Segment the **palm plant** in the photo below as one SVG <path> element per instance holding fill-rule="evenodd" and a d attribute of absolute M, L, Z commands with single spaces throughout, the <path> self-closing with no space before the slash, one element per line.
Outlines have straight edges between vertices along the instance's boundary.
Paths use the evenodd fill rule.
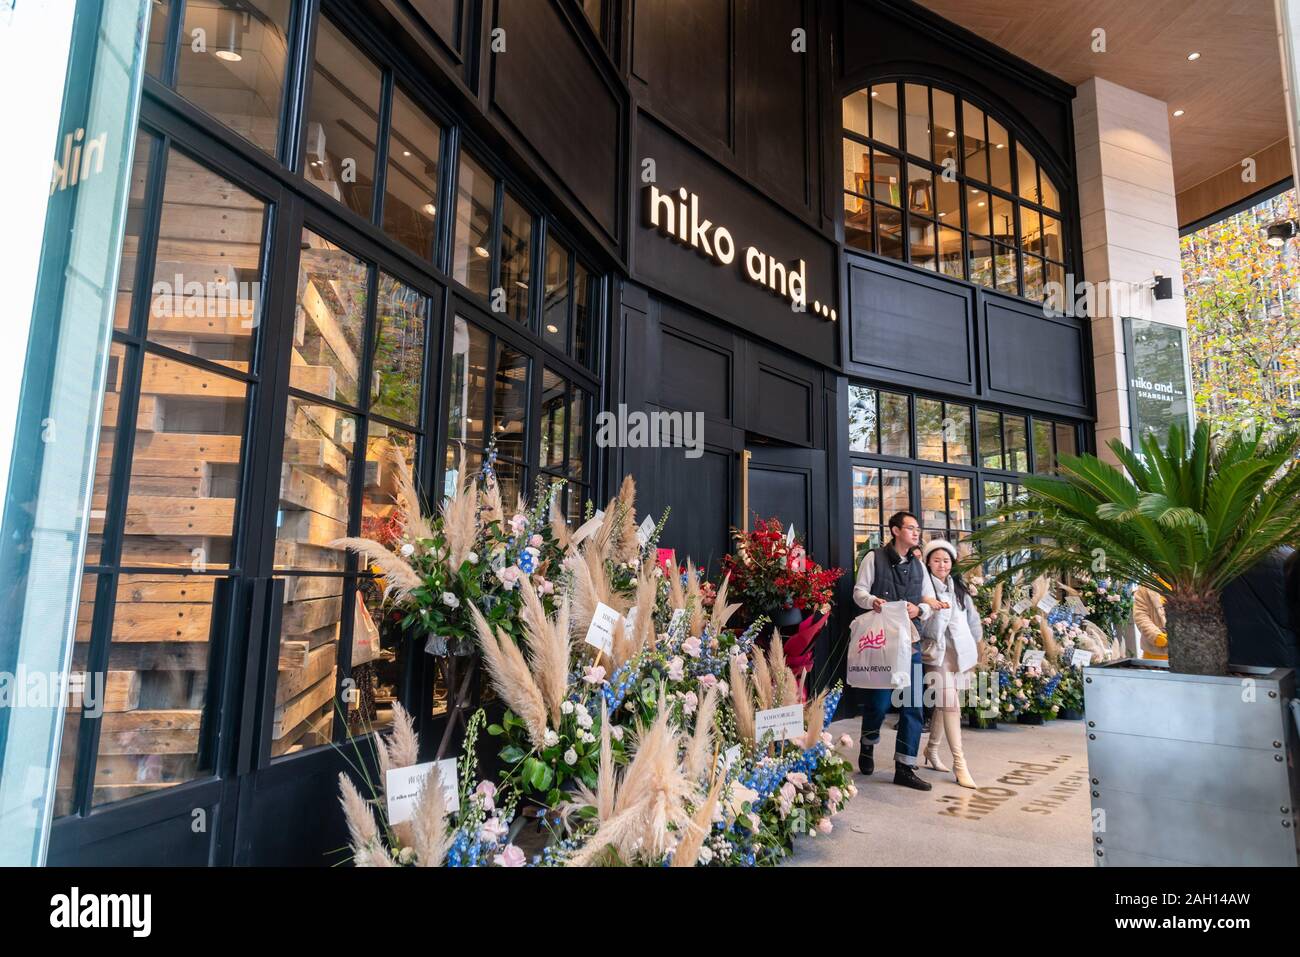
<path fill-rule="evenodd" d="M 1172 426 L 1163 450 L 1154 436 L 1144 437 L 1140 455 L 1114 440 L 1109 446 L 1124 468 L 1123 472 L 1092 455 L 1060 456 L 1060 475 L 1025 478 L 1026 496 L 988 516 L 971 538 L 977 552 L 963 563 L 967 567 L 1003 558 L 1007 564 L 992 580 L 1085 571 L 1127 578 L 1165 596 L 1171 671 L 1194 674 L 1227 674 L 1229 656 L 1227 631 L 1219 598 L 1222 588 L 1274 549 L 1300 538 L 1300 430 L 1267 437 L 1238 433 L 1214 442 L 1204 421 L 1195 430 L 1189 447 L 1186 427 Z"/>

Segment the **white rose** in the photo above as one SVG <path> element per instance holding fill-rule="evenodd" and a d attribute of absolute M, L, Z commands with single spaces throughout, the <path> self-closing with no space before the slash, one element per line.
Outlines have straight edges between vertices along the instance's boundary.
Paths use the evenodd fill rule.
<path fill-rule="evenodd" d="M 573 748 L 569 748 L 564 754 L 564 761 L 571 766 L 576 764 L 578 757 L 576 752 Z"/>
<path fill-rule="evenodd" d="M 561 710 L 563 714 L 571 714 L 574 710 L 574 706 L 572 702 L 566 699 L 561 705 Z"/>
<path fill-rule="evenodd" d="M 707 864 L 713 859 L 713 851 L 706 845 L 704 845 L 700 848 L 698 856 L 701 863 Z"/>
<path fill-rule="evenodd" d="M 454 609 L 459 607 L 460 603 L 456 595 L 449 591 L 442 594 L 442 602 L 450 608 Z"/>
<path fill-rule="evenodd" d="M 466 556 L 466 560 L 472 565 L 476 565 L 479 561 L 479 557 L 477 553 L 471 550 Z"/>
<path fill-rule="evenodd" d="M 590 714 L 585 711 L 578 713 L 577 722 L 580 727 L 584 729 L 588 729 L 593 725 L 593 720 Z"/>
<path fill-rule="evenodd" d="M 611 729 L 611 735 L 613 739 L 621 741 L 623 737 L 623 728 L 620 726 L 613 726 Z"/>
<path fill-rule="evenodd" d="M 399 550 L 402 557 L 410 557 L 414 552 L 414 546 L 410 543 L 404 543 Z"/>
<path fill-rule="evenodd" d="M 548 728 L 544 735 L 544 745 L 547 747 L 551 747 L 557 744 L 559 740 L 558 734 L 553 730 Z"/>

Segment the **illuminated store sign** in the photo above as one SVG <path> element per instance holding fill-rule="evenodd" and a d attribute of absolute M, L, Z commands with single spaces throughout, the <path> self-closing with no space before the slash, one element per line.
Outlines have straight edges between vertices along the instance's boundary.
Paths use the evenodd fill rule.
<path fill-rule="evenodd" d="M 659 229 L 661 234 L 695 250 L 719 266 L 729 266 L 739 261 L 739 269 L 745 280 L 764 288 L 789 302 L 794 311 L 811 311 L 831 321 L 837 318 L 836 309 L 816 298 L 809 307 L 805 260 L 800 259 L 794 264 L 787 264 L 754 245 L 747 246 L 738 256 L 736 242 L 728 228 L 701 217 L 699 197 L 682 187 L 675 192 L 662 192 L 652 183 L 643 190 L 645 225 Z"/>

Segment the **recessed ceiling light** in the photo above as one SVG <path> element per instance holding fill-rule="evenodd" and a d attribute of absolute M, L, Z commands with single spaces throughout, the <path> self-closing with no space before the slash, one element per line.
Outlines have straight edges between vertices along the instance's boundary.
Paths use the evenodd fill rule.
<path fill-rule="evenodd" d="M 557 326 L 553 324 L 548 323 L 546 326 L 547 331 L 552 334 L 557 334 L 559 330 Z"/>
<path fill-rule="evenodd" d="M 939 218 L 943 218 L 947 216 L 945 212 L 941 212 L 938 214 Z"/>
<path fill-rule="evenodd" d="M 872 90 L 870 95 L 874 98 L 878 96 L 878 91 L 877 91 Z"/>
<path fill-rule="evenodd" d="M 955 131 L 949 130 L 946 135 L 950 138 L 954 138 L 956 135 Z"/>
<path fill-rule="evenodd" d="M 1004 148 L 1004 144 L 1000 143 L 997 143 L 995 148 L 1000 150 Z"/>
<path fill-rule="evenodd" d="M 403 150 L 402 153 L 403 157 L 407 157 L 411 156 L 411 152 L 408 150 Z"/>
<path fill-rule="evenodd" d="M 977 206 L 981 208 L 985 206 L 985 202 L 981 200 L 977 204 Z"/>
<path fill-rule="evenodd" d="M 1177 109 L 1173 111 L 1173 117 L 1180 117 L 1184 115 L 1185 111 L 1182 109 Z"/>
<path fill-rule="evenodd" d="M 436 208 L 432 201 L 423 205 L 422 210 L 426 215 L 432 216 L 436 215 Z"/>
<path fill-rule="evenodd" d="M 474 251 L 480 258 L 488 258 L 490 255 L 489 251 L 483 246 L 479 245 L 479 246 L 474 247 Z"/>
<path fill-rule="evenodd" d="M 242 55 L 232 50 L 215 50 L 215 56 L 229 62 L 237 62 L 242 61 Z"/>
<path fill-rule="evenodd" d="M 1190 61 L 1194 61 L 1200 58 L 1201 54 L 1198 52 L 1192 52 L 1188 54 L 1187 59 Z"/>

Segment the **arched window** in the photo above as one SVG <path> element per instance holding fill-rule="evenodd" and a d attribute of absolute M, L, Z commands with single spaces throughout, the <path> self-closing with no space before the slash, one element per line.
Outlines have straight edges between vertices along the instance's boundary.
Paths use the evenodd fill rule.
<path fill-rule="evenodd" d="M 1065 235 L 1060 190 L 1025 146 L 1013 138 L 1005 125 L 976 105 L 951 92 L 922 83 L 882 81 L 843 98 L 843 140 L 845 244 L 1011 294 L 1042 301 L 1046 282 L 1065 283 Z"/>

